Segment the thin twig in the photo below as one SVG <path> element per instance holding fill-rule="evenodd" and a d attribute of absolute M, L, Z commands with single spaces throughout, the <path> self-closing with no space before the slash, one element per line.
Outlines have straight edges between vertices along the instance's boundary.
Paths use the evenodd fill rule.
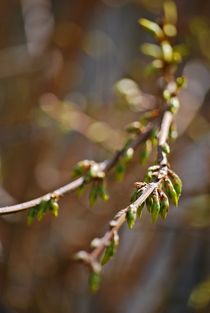
<path fill-rule="evenodd" d="M 162 119 L 159 136 L 158 137 L 158 161 L 160 168 L 159 174 L 157 180 L 151 183 L 147 184 L 142 194 L 136 201 L 131 204 L 136 210 L 140 205 L 144 203 L 145 201 L 150 195 L 159 185 L 162 180 L 167 174 L 167 158 L 166 154 L 162 151 L 161 146 L 165 144 L 167 140 L 169 132 L 169 129 L 173 119 L 173 115 L 170 111 L 165 111 Z M 100 256 L 104 250 L 109 244 L 115 234 L 126 221 L 126 214 L 130 207 L 130 205 L 118 212 L 110 222 L 110 228 L 104 235 L 100 240 L 100 244 L 95 248 L 92 251 L 88 256 L 85 261 L 91 266 L 95 263 Z"/>
<path fill-rule="evenodd" d="M 30 208 L 34 207 L 44 200 L 47 201 L 53 196 L 51 195 L 56 195 L 56 197 L 59 197 L 69 192 L 71 192 L 79 188 L 84 182 L 84 177 L 81 177 L 57 189 L 42 196 L 29 201 L 14 205 L 1 207 L 0 210 L 0 215 L 3 215 L 17 212 L 29 209 Z M 111 170 L 118 161 L 123 154 L 124 152 L 124 146 L 123 148 L 115 153 L 111 159 L 103 161 L 104 162 L 99 163 L 101 171 L 107 172 Z M 146 128 L 145 126 L 144 132 L 140 134 L 137 138 L 133 139 L 131 143 L 130 142 L 130 147 L 134 149 L 134 150 L 138 147 L 140 143 L 144 142 L 150 136 L 152 128 L 152 124 L 149 124 Z"/>

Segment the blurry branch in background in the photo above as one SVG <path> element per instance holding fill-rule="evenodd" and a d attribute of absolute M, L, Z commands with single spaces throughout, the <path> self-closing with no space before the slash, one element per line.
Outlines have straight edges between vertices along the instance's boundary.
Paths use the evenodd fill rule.
<path fill-rule="evenodd" d="M 67 101 L 63 102 L 61 101 L 53 95 L 45 95 L 46 99 L 41 99 L 41 108 L 51 119 L 55 120 L 64 132 L 75 131 L 79 133 L 83 136 L 95 143 L 102 145 L 105 150 L 113 152 L 113 147 L 116 149 L 120 149 L 122 146 L 126 138 L 126 133 L 120 130 L 114 129 L 106 123 L 95 119 L 91 117 L 87 114 L 76 108 L 74 103 Z M 51 98 L 50 104 L 49 102 L 49 98 Z"/>
<path fill-rule="evenodd" d="M 159 119 L 160 126 L 156 130 L 156 134 L 153 138 L 157 147 L 157 161 L 155 165 L 149 167 L 145 177 L 144 182 L 136 182 L 134 191 L 131 197 L 131 204 L 116 214 L 109 224 L 109 229 L 102 238 L 95 238 L 91 243 L 92 251 L 89 253 L 85 251 L 80 251 L 75 255 L 75 259 L 82 261 L 90 267 L 91 271 L 89 281 L 90 287 L 93 292 L 97 291 L 100 285 L 102 266 L 106 264 L 115 253 L 119 243 L 119 236 L 118 232 L 121 227 L 126 221 L 130 230 L 135 224 L 137 217 L 141 217 L 142 211 L 145 205 L 152 217 L 152 221 L 156 222 L 159 216 L 162 218 L 166 218 L 169 206 L 169 200 L 177 206 L 182 189 L 182 183 L 178 175 L 172 171 L 168 162 L 168 155 L 170 152 L 169 142 L 177 137 L 173 120 L 179 108 L 178 92 L 185 82 L 183 77 L 175 77 L 177 65 L 181 60 L 181 56 L 172 45 L 172 38 L 176 36 L 176 9 L 175 5 L 171 0 L 164 3 L 164 19 L 158 24 L 146 19 L 140 19 L 139 23 L 153 34 L 159 45 L 151 44 L 144 44 L 143 49 L 144 53 L 155 58 L 151 65 L 152 71 L 161 70 L 161 91 L 162 95 L 157 103 L 160 110 Z M 139 125 L 137 121 L 135 125 Z"/>

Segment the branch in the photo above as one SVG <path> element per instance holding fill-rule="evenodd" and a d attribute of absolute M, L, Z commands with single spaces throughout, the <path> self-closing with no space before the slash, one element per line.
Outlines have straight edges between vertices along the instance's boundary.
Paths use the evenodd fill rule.
<path fill-rule="evenodd" d="M 158 138 L 158 161 L 160 168 L 158 178 L 154 182 L 148 183 L 140 197 L 135 201 L 125 208 L 118 212 L 110 222 L 109 225 L 109 230 L 105 233 L 103 237 L 99 239 L 97 247 L 94 248 L 91 253 L 87 253 L 82 251 L 78 253 L 76 257 L 81 258 L 86 263 L 93 269 L 97 263 L 98 265 L 98 259 L 102 254 L 106 247 L 108 247 L 111 241 L 118 232 L 121 227 L 126 221 L 126 217 L 127 213 L 132 205 L 132 209 L 137 211 L 138 207 L 142 205 L 146 200 L 153 192 L 158 187 L 162 180 L 167 174 L 167 157 L 165 152 L 160 148 L 167 142 L 169 131 L 170 126 L 173 120 L 173 115 L 170 111 L 166 111 L 163 116 L 161 124 L 160 131 Z"/>
<path fill-rule="evenodd" d="M 84 184 L 84 177 L 81 177 L 57 189 L 42 196 L 29 201 L 14 205 L 1 207 L 0 210 L 0 215 L 3 215 L 17 212 L 29 209 L 38 205 L 44 200 L 45 201 L 49 201 L 54 195 L 59 198 L 61 196 L 69 192 L 71 192 L 77 189 Z M 106 172 L 110 171 L 119 160 L 123 154 L 124 152 L 124 146 L 121 150 L 117 151 L 111 159 L 103 161 L 104 162 L 99 163 L 100 169 L 102 171 Z M 130 147 L 134 149 L 134 150 L 143 142 L 148 139 L 151 133 L 152 129 L 152 125 L 148 124 L 145 128 L 143 132 L 137 138 L 133 139 L 131 143 L 130 142 Z"/>

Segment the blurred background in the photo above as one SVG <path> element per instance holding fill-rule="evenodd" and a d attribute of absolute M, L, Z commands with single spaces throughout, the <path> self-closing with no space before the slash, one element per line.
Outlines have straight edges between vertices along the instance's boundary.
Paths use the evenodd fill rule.
<path fill-rule="evenodd" d="M 41 223 L 35 221 L 31 227 L 26 225 L 26 212 L 0 217 L 0 312 L 75 313 L 99 312 L 104 313 L 167 313 L 210 312 L 210 196 L 209 192 L 210 160 L 210 44 L 210 1 L 188 0 L 177 0 L 178 16 L 178 42 L 185 43 L 188 54 L 179 70 L 188 78 L 188 86 L 180 95 L 182 107 L 177 117 L 177 121 L 180 137 L 172 147 L 171 164 L 184 182 L 184 192 L 178 208 L 171 207 L 167 220 L 153 225 L 146 211 L 132 232 L 125 225 L 120 232 L 121 242 L 116 257 L 105 267 L 101 289 L 96 295 L 91 295 L 88 289 L 88 272 L 85 267 L 72 261 L 72 256 L 77 250 L 88 249 L 91 238 L 104 234 L 111 217 L 128 203 L 133 186 L 133 182 L 143 177 L 147 166 L 139 166 L 137 160 L 130 165 L 122 183 L 116 182 L 113 174 L 109 175 L 108 186 L 110 201 L 106 203 L 98 202 L 93 208 L 89 207 L 87 193 L 79 199 L 74 192 L 62 198 L 59 217 L 46 216 Z M 118 102 L 113 92 L 113 84 L 123 77 L 136 79 L 146 100 L 157 92 L 156 78 L 148 76 L 144 70 L 149 60 L 140 53 L 139 46 L 146 41 L 152 42 L 151 36 L 139 27 L 137 21 L 141 17 L 156 18 L 160 16 L 163 0 L 16 0 L 6 1 L 0 0 L 0 206 L 7 205 L 32 199 L 56 188 L 69 181 L 72 166 L 81 159 L 93 159 L 99 162 L 110 157 L 114 151 L 122 146 L 125 138 L 124 125 L 139 118 L 138 110 Z"/>

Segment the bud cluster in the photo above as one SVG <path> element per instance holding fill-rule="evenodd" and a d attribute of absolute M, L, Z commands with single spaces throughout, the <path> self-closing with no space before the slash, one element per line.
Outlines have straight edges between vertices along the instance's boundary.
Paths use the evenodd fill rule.
<path fill-rule="evenodd" d="M 36 219 L 39 221 L 41 221 L 43 217 L 46 213 L 51 212 L 56 218 L 58 215 L 59 208 L 58 201 L 58 197 L 52 194 L 51 198 L 48 200 L 42 200 L 39 204 L 34 207 L 30 208 L 28 212 L 27 221 L 29 225 Z"/>

